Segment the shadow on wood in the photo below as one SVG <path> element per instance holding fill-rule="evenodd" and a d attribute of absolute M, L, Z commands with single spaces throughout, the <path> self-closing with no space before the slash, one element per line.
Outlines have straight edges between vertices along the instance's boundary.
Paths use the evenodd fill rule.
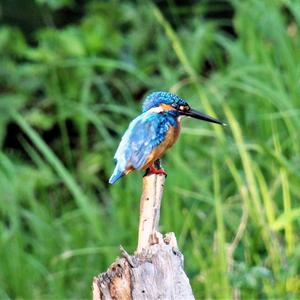
<path fill-rule="evenodd" d="M 169 233 L 163 236 L 158 230 L 161 202 L 165 180 L 165 176 L 161 174 L 152 174 L 143 178 L 143 189 L 140 206 L 140 215 L 138 245 L 137 249 L 134 255 L 129 255 L 121 246 L 121 257 L 114 262 L 105 273 L 102 273 L 93 279 L 93 300 L 128 299 L 194 299 L 188 278 L 184 272 L 183 267 L 184 258 L 178 249 L 176 238 L 174 233 Z"/>

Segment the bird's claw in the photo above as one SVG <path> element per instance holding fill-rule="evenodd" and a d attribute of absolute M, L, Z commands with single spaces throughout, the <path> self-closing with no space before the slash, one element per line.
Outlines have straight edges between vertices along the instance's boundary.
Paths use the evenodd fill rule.
<path fill-rule="evenodd" d="M 167 174 L 166 171 L 162 168 L 155 168 L 153 165 L 151 166 L 147 169 L 145 174 L 143 175 L 146 176 L 153 174 L 162 174 L 166 176 L 167 178 Z"/>

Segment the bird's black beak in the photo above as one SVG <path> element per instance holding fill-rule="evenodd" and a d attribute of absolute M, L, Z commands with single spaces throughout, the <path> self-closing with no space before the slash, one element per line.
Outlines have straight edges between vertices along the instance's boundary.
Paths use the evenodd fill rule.
<path fill-rule="evenodd" d="M 227 125 L 226 124 L 212 117 L 201 112 L 195 110 L 191 108 L 190 109 L 186 111 L 182 111 L 181 114 L 187 116 L 197 119 L 201 120 L 218 124 L 225 126 L 223 125 Z"/>

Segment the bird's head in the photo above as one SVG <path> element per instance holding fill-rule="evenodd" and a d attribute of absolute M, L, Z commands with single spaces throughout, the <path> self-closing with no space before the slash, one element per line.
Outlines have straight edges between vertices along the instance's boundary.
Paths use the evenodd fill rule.
<path fill-rule="evenodd" d="M 223 125 L 225 124 L 216 119 L 201 112 L 195 110 L 191 108 L 187 102 L 178 96 L 169 92 L 155 92 L 147 96 L 143 104 L 143 113 L 150 110 L 157 111 L 168 111 L 176 117 L 185 116 L 191 117 L 202 120 L 219 124 Z"/>

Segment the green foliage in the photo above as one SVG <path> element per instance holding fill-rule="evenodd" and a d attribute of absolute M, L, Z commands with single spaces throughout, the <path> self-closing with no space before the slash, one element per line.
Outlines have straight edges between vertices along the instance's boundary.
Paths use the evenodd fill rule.
<path fill-rule="evenodd" d="M 165 157 L 164 165 L 168 172 L 161 219 L 162 232 L 174 231 L 185 256 L 185 268 L 190 278 L 196 298 L 209 299 L 239 297 L 243 299 L 265 298 L 296 299 L 300 297 L 300 250 L 299 229 L 300 159 L 298 138 L 300 129 L 299 112 L 300 89 L 299 85 L 300 5 L 290 0 L 268 1 L 252 0 L 223 2 L 217 1 L 214 6 L 205 1 L 197 2 L 190 6 L 174 6 L 159 7 L 147 2 L 135 5 L 129 1 L 86 1 L 77 20 L 60 20 L 59 12 L 79 9 L 74 0 L 36 0 L 37 11 L 41 11 L 44 21 L 28 34 L 22 26 L 12 26 L 8 21 L 0 29 L 0 289 L 0 299 L 30 299 L 89 298 L 92 277 L 107 268 L 118 254 L 118 244 L 123 245 L 132 253 L 136 245 L 141 174 L 131 174 L 112 187 L 106 183 L 114 167 L 113 155 L 122 134 L 131 119 L 139 113 L 142 98 L 149 90 L 171 90 L 189 101 L 191 105 L 226 121 L 226 128 L 185 119 L 180 140 Z M 234 11 L 233 19 L 206 16 L 229 9 Z"/>

